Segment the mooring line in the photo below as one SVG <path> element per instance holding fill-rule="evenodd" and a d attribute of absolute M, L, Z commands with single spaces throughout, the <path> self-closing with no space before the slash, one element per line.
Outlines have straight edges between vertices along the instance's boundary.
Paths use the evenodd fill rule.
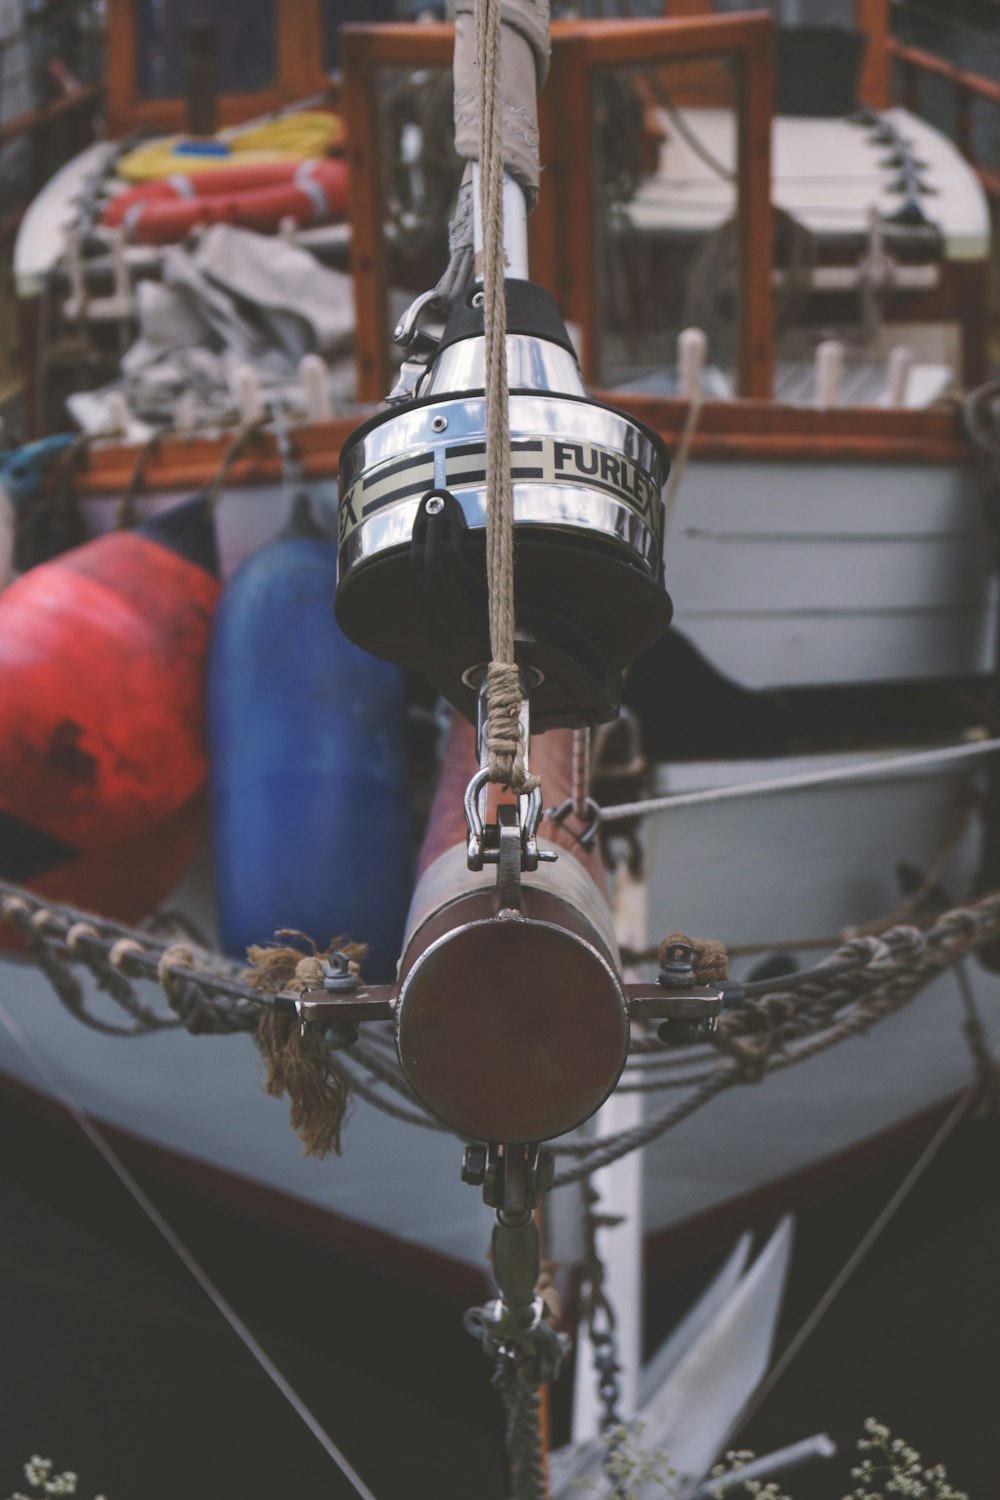
<path fill-rule="evenodd" d="M 0 1023 L 133 1199 L 232 1329 L 261 1368 L 352 1486 L 361 1500 L 375 1500 L 375 1496 L 351 1465 L 315 1415 L 264 1349 L 195 1257 L 144 1191 L 89 1115 L 78 1103 L 4 1004 L 0 1000 Z"/>

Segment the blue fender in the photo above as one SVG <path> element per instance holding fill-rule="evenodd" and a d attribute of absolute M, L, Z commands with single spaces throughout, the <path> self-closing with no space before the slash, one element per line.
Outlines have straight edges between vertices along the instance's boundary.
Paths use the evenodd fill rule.
<path fill-rule="evenodd" d="M 336 546 L 311 524 L 300 502 L 290 527 L 243 564 L 229 583 L 215 617 L 209 657 L 208 722 L 216 890 L 220 939 L 226 952 L 242 956 L 250 944 L 269 941 L 278 928 L 298 929 L 324 947 L 331 937 L 341 936 L 369 944 L 364 976 L 375 982 L 393 978 L 412 885 L 410 797 L 405 742 L 405 685 L 402 671 L 365 653 L 348 641 L 335 622 Z"/>

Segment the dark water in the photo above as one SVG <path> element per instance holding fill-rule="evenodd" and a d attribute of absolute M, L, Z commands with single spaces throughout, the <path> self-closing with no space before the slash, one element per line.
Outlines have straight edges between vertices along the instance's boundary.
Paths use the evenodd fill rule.
<path fill-rule="evenodd" d="M 4 1102 L 0 1104 L 0 1391 L 0 1496 L 17 1488 L 22 1460 L 37 1452 L 81 1473 L 81 1496 L 106 1493 L 110 1500 L 270 1500 L 290 1496 L 339 1500 L 354 1493 L 93 1150 L 77 1136 Z M 484 1357 L 462 1329 L 457 1308 L 420 1297 L 223 1213 L 177 1189 L 143 1176 L 143 1185 L 380 1500 L 427 1495 L 447 1500 L 498 1500 L 503 1493 L 502 1435 Z"/>
<path fill-rule="evenodd" d="M 273 1500 L 279 1496 L 343 1498 L 353 1493 L 93 1151 L 78 1135 L 3 1101 L 0 1128 L 5 1145 L 0 1176 L 0 1495 L 17 1487 L 22 1459 L 38 1451 L 81 1473 L 83 1497 L 102 1491 L 112 1500 Z M 996 1416 L 1000 1394 L 1000 1123 L 962 1125 L 739 1441 L 763 1452 L 826 1429 L 848 1450 L 867 1415 L 875 1415 L 920 1447 L 978 1500 L 1000 1495 L 1000 1441 Z M 240 1221 L 174 1187 L 144 1176 L 143 1184 L 381 1500 L 500 1500 L 504 1494 L 501 1427 L 483 1356 L 462 1331 L 457 1307 L 400 1288 Z M 800 1217 L 793 1276 L 778 1344 L 793 1333 L 911 1164 L 914 1154 L 806 1212 Z M 803 1471 L 790 1486 L 797 1500 L 836 1500 L 847 1491 L 847 1461 Z M 710 1269 L 693 1267 L 652 1299 L 652 1315 L 666 1327 Z M 556 1414 L 566 1410 L 570 1380 L 556 1394 Z"/>

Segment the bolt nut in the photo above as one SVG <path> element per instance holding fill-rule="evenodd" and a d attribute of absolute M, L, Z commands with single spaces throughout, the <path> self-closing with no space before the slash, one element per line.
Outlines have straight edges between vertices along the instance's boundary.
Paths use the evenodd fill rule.
<path fill-rule="evenodd" d="M 461 1173 L 462 1181 L 475 1186 L 481 1186 L 485 1179 L 487 1155 L 486 1145 L 472 1144 L 465 1148 Z"/>
<path fill-rule="evenodd" d="M 425 501 L 424 510 L 427 515 L 438 515 L 444 510 L 444 500 L 441 496 L 433 495 Z"/>
<path fill-rule="evenodd" d="M 333 955 L 332 961 L 324 960 L 322 965 L 324 977 L 323 986 L 327 991 L 335 993 L 351 993 L 358 989 L 359 982 L 357 976 L 350 972 L 348 959 L 345 953 L 339 952 Z"/>
<path fill-rule="evenodd" d="M 448 428 L 448 420 L 446 416 L 442 415 L 436 415 L 430 423 L 433 432 L 442 432 Z"/>

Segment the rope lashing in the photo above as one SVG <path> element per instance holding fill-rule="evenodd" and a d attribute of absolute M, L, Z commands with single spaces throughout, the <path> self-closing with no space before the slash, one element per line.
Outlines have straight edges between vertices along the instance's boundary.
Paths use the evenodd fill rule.
<path fill-rule="evenodd" d="M 486 552 L 491 656 L 487 671 L 489 709 L 485 737 L 490 781 L 507 785 L 517 792 L 531 791 L 539 780 L 526 774 L 519 722 L 521 695 L 520 673 L 515 661 L 514 539 L 506 344 L 506 309 L 500 76 L 501 72 L 501 0 L 476 0 L 475 13 L 479 62 L 480 192 L 483 250 L 482 254 L 486 431 Z"/>
<path fill-rule="evenodd" d="M 272 947 L 261 949 L 263 969 L 249 981 L 243 968 L 219 956 L 46 901 L 31 892 L 0 882 L 0 917 L 22 933 L 34 959 L 69 1012 L 83 1024 L 109 1035 L 129 1037 L 183 1025 L 196 1034 L 256 1033 L 265 1058 L 275 1057 L 272 1092 L 289 1094 L 297 1125 L 314 1155 L 335 1147 L 339 1132 L 328 1125 L 336 1100 L 350 1092 L 394 1118 L 435 1131 L 446 1129 L 416 1101 L 399 1072 L 394 1053 L 373 1033 L 344 1053 L 319 1032 L 300 1036 L 296 1017 L 280 1013 L 271 998 L 318 982 L 323 955 Z M 879 936 L 858 934 L 839 947 L 802 987 L 749 998 L 740 1008 L 726 1011 L 712 1036 L 677 1053 L 651 1037 L 633 1036 L 623 1091 L 686 1090 L 681 1098 L 637 1127 L 600 1140 L 560 1141 L 554 1152 L 564 1166 L 555 1185 L 576 1181 L 659 1137 L 727 1089 L 795 1065 L 868 1030 L 899 1011 L 948 967 L 961 973 L 961 962 L 1000 937 L 1000 890 L 942 913 L 923 929 L 900 924 Z M 88 1012 L 72 963 L 87 968 L 134 1024 L 118 1028 Z M 974 1018 L 965 1028 L 984 1099 L 992 1097 L 996 1063 Z M 135 978 L 165 985 L 170 1015 L 144 1006 L 127 980 Z M 720 945 L 695 943 L 695 977 L 707 979 Z M 309 1118 L 315 1101 L 321 1124 Z M 379 1086 L 388 1087 L 400 1102 L 384 1095 Z M 121 983 L 108 983 L 112 971 Z"/>
<path fill-rule="evenodd" d="M 331 1150 L 340 1155 L 342 1131 L 350 1101 L 346 1075 L 334 1060 L 322 1028 L 301 1025 L 298 1018 L 271 1007 L 262 1015 L 257 1029 L 256 1040 L 267 1069 L 265 1089 L 273 1097 L 288 1096 L 290 1123 L 302 1142 L 307 1155 L 326 1156 Z M 252 946 L 247 953 L 253 968 L 249 978 L 261 992 L 295 994 L 324 983 L 323 961 L 344 948 L 338 938 L 321 954 L 312 943 L 311 954 L 287 945 Z M 355 973 L 364 949 L 352 944 L 347 949 Z M 303 936 L 285 931 L 277 936 Z"/>

